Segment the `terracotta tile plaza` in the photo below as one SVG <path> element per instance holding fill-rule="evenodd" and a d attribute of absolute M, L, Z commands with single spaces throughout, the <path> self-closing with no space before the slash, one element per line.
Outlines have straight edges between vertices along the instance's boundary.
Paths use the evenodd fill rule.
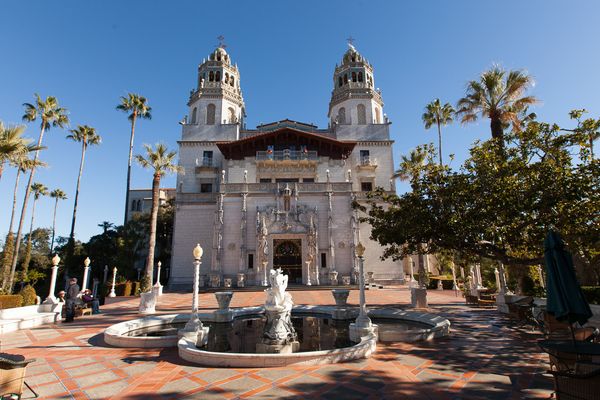
<path fill-rule="evenodd" d="M 180 359 L 175 348 L 155 349 L 114 348 L 103 342 L 103 330 L 114 323 L 136 318 L 139 299 L 127 299 L 102 307 L 102 314 L 77 318 L 73 324 L 56 324 L 5 334 L 1 340 L 2 351 L 37 359 L 27 369 L 27 381 L 42 399 L 301 399 L 503 399 L 548 398 L 552 396 L 552 379 L 544 373 L 548 369 L 547 357 L 535 344 L 541 335 L 524 329 L 515 329 L 513 321 L 493 310 L 466 307 L 463 297 L 457 297 L 454 292 L 433 290 L 428 293 L 430 311 L 448 318 L 452 324 L 450 336 L 427 342 L 407 343 L 379 343 L 376 352 L 371 358 L 347 363 L 312 366 L 294 366 L 261 369 L 207 368 L 191 364 Z M 367 291 L 368 307 L 409 307 L 410 294 L 405 287 Z M 189 312 L 192 294 L 166 293 L 160 299 L 156 313 L 164 314 Z M 334 304 L 333 296 L 326 290 L 292 291 L 295 304 Z M 260 291 L 235 292 L 231 307 L 261 305 L 264 301 L 264 293 Z M 200 297 L 201 311 L 213 310 L 218 306 L 213 294 L 204 292 Z M 351 290 L 349 304 L 358 304 L 358 291 Z M 31 399 L 34 395 L 26 389 L 23 399 Z"/>

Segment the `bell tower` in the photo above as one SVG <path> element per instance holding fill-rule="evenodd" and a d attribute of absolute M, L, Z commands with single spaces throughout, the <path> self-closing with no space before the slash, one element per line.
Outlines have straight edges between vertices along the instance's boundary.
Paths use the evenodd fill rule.
<path fill-rule="evenodd" d="M 333 78 L 334 87 L 329 106 L 328 116 L 331 126 L 342 125 L 360 125 L 383 124 L 383 102 L 380 92 L 374 89 L 374 82 L 373 67 L 356 49 L 352 43 L 353 39 L 348 39 L 348 49 L 343 56 L 341 65 L 336 65 Z"/>
<path fill-rule="evenodd" d="M 225 45 L 221 42 L 216 49 L 199 65 L 198 70 L 197 88 L 191 91 L 188 103 L 189 111 L 187 125 L 198 125 L 202 126 L 236 124 L 243 126 L 245 114 L 245 107 L 241 89 L 239 72 L 237 64 L 232 64 L 230 57 L 225 50 Z"/>

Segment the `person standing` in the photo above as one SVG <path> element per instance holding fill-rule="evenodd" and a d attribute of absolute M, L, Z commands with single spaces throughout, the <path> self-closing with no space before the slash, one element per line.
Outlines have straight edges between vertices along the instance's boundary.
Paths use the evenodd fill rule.
<path fill-rule="evenodd" d="M 69 286 L 67 290 L 66 297 L 66 315 L 65 322 L 73 322 L 75 315 L 75 306 L 78 296 L 80 292 L 80 288 L 77 284 L 77 278 L 71 278 L 69 282 Z"/>

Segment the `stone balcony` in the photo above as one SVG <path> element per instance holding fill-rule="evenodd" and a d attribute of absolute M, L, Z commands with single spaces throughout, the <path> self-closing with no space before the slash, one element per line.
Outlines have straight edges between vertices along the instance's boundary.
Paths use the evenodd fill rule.
<path fill-rule="evenodd" d="M 361 157 L 358 164 L 357 163 L 357 168 L 360 172 L 362 170 L 371 171 L 375 171 L 378 165 L 377 160 L 378 159 L 368 156 L 364 156 L 362 157 Z"/>

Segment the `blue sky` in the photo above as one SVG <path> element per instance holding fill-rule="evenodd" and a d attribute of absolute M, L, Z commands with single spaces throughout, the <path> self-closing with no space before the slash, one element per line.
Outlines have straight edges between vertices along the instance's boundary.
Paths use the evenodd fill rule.
<path fill-rule="evenodd" d="M 2 1 L 0 32 L 0 120 L 9 123 L 20 123 L 23 102 L 33 101 L 33 93 L 56 96 L 64 107 L 69 108 L 72 125 L 87 124 L 96 127 L 105 142 L 88 152 L 81 190 L 76 235 L 82 241 L 101 231 L 96 225 L 105 220 L 118 223 L 122 221 L 129 133 L 126 116 L 114 110 L 120 96 L 132 91 L 145 95 L 153 109 L 153 120 L 138 123 L 134 153 L 140 153 L 142 144 L 162 141 L 174 149 L 181 130 L 177 122 L 187 113 L 186 99 L 195 84 L 197 66 L 217 44 L 217 35 L 224 34 L 231 57 L 239 66 L 250 128 L 260 123 L 288 118 L 325 126 L 334 67 L 346 49 L 346 37 L 353 36 L 358 50 L 375 66 L 375 85 L 381 88 L 395 143 L 395 160 L 418 144 L 436 140 L 435 130 L 425 131 L 420 118 L 425 105 L 435 97 L 453 103 L 464 94 L 465 83 L 496 62 L 510 69 L 527 69 L 537 80 L 532 93 L 543 101 L 535 110 L 541 119 L 567 124 L 569 109 L 585 107 L 595 116 L 600 115 L 600 56 L 598 50 L 600 2 L 592 1 L 341 1 L 240 1 L 218 2 L 178 1 L 163 2 L 137 1 L 30 1 Z M 79 144 L 65 140 L 66 130 L 52 129 L 43 141 L 48 148 L 41 156 L 50 166 L 38 172 L 35 180 L 68 193 L 70 199 L 60 204 L 56 234 L 68 236 L 80 153 Z M 468 126 L 456 124 L 444 129 L 444 154 L 456 153 L 456 164 L 467 156 L 470 143 L 490 135 L 487 121 Z M 9 169 L 0 180 L 0 235 L 6 235 L 15 173 Z M 36 225 L 50 227 L 53 203 L 48 197 L 39 201 Z M 150 187 L 150 172 L 134 167 L 132 187 Z M 28 124 L 27 135 L 37 138 L 39 125 Z M 164 180 L 163 186 L 174 186 L 174 176 Z"/>

